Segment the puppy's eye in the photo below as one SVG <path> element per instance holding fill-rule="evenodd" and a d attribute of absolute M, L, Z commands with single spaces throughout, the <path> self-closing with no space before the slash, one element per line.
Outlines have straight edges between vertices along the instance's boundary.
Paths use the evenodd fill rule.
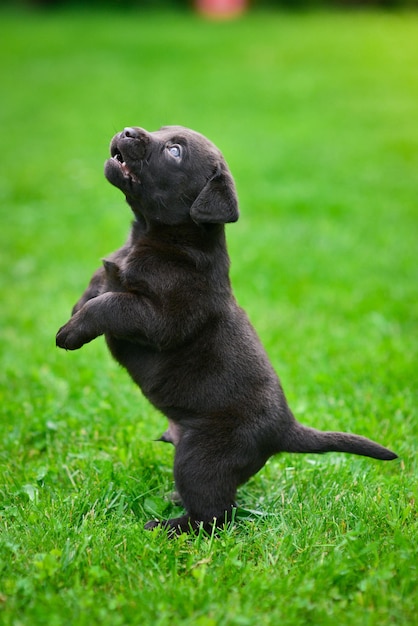
<path fill-rule="evenodd" d="M 169 152 L 174 158 L 179 159 L 181 156 L 181 146 L 177 145 L 172 145 L 167 148 Z"/>

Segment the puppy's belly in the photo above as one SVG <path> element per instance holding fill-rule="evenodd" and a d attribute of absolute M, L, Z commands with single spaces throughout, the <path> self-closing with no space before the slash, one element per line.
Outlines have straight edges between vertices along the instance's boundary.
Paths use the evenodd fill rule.
<path fill-rule="evenodd" d="M 106 341 L 109 349 L 113 357 L 124 367 L 125 367 L 133 379 L 146 395 L 151 391 L 152 381 L 158 373 L 161 356 L 160 352 L 152 346 L 146 345 L 139 342 L 133 342 L 110 335 L 106 335 Z"/>
<path fill-rule="evenodd" d="M 273 423 L 283 408 L 281 404 L 284 400 L 278 379 L 267 361 L 261 358 L 254 362 L 254 355 L 249 355 L 240 344 L 225 351 L 225 344 L 200 339 L 177 349 L 169 351 L 159 351 L 154 348 L 112 337 L 106 337 L 108 345 L 115 359 L 126 368 L 132 378 L 152 404 L 168 417 L 177 422 L 184 422 L 197 417 L 208 418 L 217 417 L 225 423 L 245 422 L 249 423 L 256 419 L 261 430 Z"/>
<path fill-rule="evenodd" d="M 222 389 L 222 366 L 218 359 L 215 367 L 213 360 L 203 353 L 197 346 L 189 345 L 172 350 L 160 351 L 155 348 L 138 343 L 106 336 L 107 344 L 114 358 L 127 370 L 134 381 L 141 389 L 145 396 L 158 408 L 168 416 L 179 417 L 178 412 L 184 411 L 192 413 L 201 411 L 202 407 L 214 409 L 214 400 L 220 408 L 224 403 Z"/>

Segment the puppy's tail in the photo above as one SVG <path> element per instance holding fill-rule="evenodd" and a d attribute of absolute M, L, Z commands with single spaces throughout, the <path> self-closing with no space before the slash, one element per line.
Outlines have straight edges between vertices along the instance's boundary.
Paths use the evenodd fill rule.
<path fill-rule="evenodd" d="M 321 431 L 303 425 L 294 420 L 281 443 L 281 451 L 291 452 L 308 453 L 343 452 L 370 457 L 381 460 L 392 460 L 398 458 L 395 453 L 381 445 L 367 438 L 358 435 L 339 432 Z"/>

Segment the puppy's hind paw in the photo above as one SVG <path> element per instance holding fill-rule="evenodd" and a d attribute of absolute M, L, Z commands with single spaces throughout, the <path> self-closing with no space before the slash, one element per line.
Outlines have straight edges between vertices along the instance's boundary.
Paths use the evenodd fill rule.
<path fill-rule="evenodd" d="M 166 520 L 158 521 L 152 520 L 146 523 L 144 527 L 147 530 L 153 530 L 158 527 L 160 527 L 167 532 L 168 536 L 172 538 L 183 533 L 193 534 L 200 529 L 201 522 L 192 519 L 187 515 L 185 515 L 180 517 Z"/>
<path fill-rule="evenodd" d="M 153 520 L 151 520 L 144 525 L 144 529 L 147 530 L 153 530 L 159 526 L 160 526 L 160 522 Z"/>
<path fill-rule="evenodd" d="M 144 529 L 149 531 L 153 531 L 158 528 L 161 528 L 165 533 L 169 539 L 173 539 L 178 536 L 184 532 L 181 528 L 172 526 L 166 521 L 161 521 L 151 520 L 144 525 Z"/>

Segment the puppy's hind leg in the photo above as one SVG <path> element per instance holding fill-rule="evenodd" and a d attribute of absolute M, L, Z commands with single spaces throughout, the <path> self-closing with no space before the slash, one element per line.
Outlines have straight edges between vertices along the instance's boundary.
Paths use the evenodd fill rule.
<path fill-rule="evenodd" d="M 192 437 L 184 436 L 175 451 L 174 475 L 177 489 L 187 513 L 180 517 L 159 522 L 153 521 L 147 523 L 145 529 L 151 529 L 160 526 L 166 529 L 172 534 L 188 533 L 198 530 L 202 525 L 204 530 L 210 532 L 214 526 L 220 527 L 232 519 L 232 512 L 235 505 L 235 499 L 238 482 L 234 471 L 230 464 L 228 457 L 213 445 L 213 440 L 209 447 L 201 442 L 192 441 Z"/>

